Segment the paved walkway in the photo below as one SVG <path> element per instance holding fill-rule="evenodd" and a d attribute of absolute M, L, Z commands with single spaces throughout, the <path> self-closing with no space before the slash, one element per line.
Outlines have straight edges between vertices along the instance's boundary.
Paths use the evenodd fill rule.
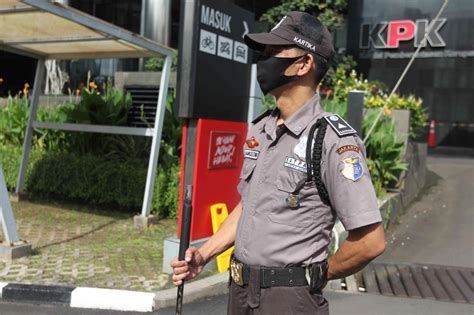
<path fill-rule="evenodd" d="M 118 212 L 85 209 L 81 206 L 46 204 L 38 202 L 21 202 L 12 204 L 20 237 L 33 245 L 33 255 L 8 262 L 0 262 L 0 282 L 15 282 L 22 283 L 67 285 L 121 289 L 155 292 L 170 284 L 169 276 L 161 272 L 163 239 L 175 233 L 175 223 L 171 220 L 163 220 L 156 226 L 143 230 L 136 229 L 133 225 L 132 215 Z M 0 228 L 0 238 L 4 234 Z"/>
<path fill-rule="evenodd" d="M 399 217 L 399 224 L 391 227 L 386 235 L 387 247 L 385 253 L 378 259 L 385 261 L 424 263 L 429 264 L 470 267 L 474 269 L 474 191 L 473 187 L 474 173 L 474 158 L 456 158 L 435 156 L 428 159 L 427 187 L 418 200 L 413 203 L 403 216 Z"/>

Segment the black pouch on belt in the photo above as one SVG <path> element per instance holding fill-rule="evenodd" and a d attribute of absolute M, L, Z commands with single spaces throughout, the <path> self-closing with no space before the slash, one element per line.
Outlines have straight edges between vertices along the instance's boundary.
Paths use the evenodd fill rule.
<path fill-rule="evenodd" d="M 308 267 L 309 275 L 309 285 L 310 293 L 312 294 L 320 291 L 323 289 L 327 282 L 327 273 L 328 265 L 327 260 L 324 260 L 324 261 L 312 264 Z"/>

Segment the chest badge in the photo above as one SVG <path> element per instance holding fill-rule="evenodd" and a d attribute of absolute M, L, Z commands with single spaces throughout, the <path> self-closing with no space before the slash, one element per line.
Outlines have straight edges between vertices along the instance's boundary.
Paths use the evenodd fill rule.
<path fill-rule="evenodd" d="M 347 158 L 342 160 L 344 167 L 342 171 L 342 175 L 348 179 L 349 179 L 355 182 L 361 178 L 363 174 L 363 169 L 360 163 L 360 158 L 357 156 L 353 156 L 349 158 Z"/>
<path fill-rule="evenodd" d="M 259 142 L 257 140 L 253 135 L 251 138 L 246 140 L 246 143 L 249 148 L 252 149 L 258 146 L 259 146 Z"/>
<path fill-rule="evenodd" d="M 286 200 L 287 205 L 291 208 L 296 208 L 300 205 L 298 196 L 297 196 L 293 194 L 289 194 Z"/>

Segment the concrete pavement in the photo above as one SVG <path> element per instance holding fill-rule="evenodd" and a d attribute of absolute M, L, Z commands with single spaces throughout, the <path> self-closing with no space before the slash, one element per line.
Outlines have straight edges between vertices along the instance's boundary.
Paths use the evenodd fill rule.
<path fill-rule="evenodd" d="M 329 302 L 331 315 L 398 315 L 402 314 L 407 315 L 444 315 L 448 314 L 457 315 L 472 315 L 474 312 L 474 306 L 467 304 L 444 302 L 422 299 L 397 298 L 378 295 L 373 295 L 362 293 L 351 293 L 343 291 L 326 291 L 325 295 Z M 56 305 L 23 304 L 15 303 L 0 302 L 0 314 L 5 315 L 22 315 L 26 314 L 45 315 L 128 315 L 150 314 L 167 315 L 175 314 L 175 308 L 171 307 L 149 313 L 79 309 Z M 227 304 L 227 296 L 222 295 L 203 299 L 183 306 L 183 314 L 190 315 L 219 315 L 226 314 Z"/>
<path fill-rule="evenodd" d="M 474 213 L 474 192 L 472 183 L 474 178 L 474 158 L 459 158 L 435 156 L 428 158 L 428 165 L 427 182 L 425 190 L 421 193 L 419 198 L 398 218 L 398 224 L 393 225 L 386 234 L 387 247 L 385 253 L 378 259 L 383 261 L 408 262 L 469 267 L 474 268 Z"/>
<path fill-rule="evenodd" d="M 325 291 L 325 295 L 329 302 L 331 315 L 402 315 L 444 315 L 448 314 L 459 315 L 470 315 L 474 314 L 474 306 L 467 304 L 444 302 L 422 299 L 399 298 L 361 293 L 351 293 L 344 291 Z M 183 314 L 190 315 L 198 315 L 202 314 L 211 315 L 217 315 L 226 314 L 227 304 L 227 296 L 218 296 L 205 299 L 189 304 L 183 305 Z M 169 308 L 158 311 L 158 314 L 169 315 L 174 314 L 174 308 Z"/>

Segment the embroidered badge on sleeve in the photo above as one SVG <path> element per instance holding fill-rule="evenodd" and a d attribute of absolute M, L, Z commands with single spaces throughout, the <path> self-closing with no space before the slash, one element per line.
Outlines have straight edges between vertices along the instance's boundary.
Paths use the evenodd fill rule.
<path fill-rule="evenodd" d="M 349 151 L 353 151 L 357 153 L 361 152 L 360 151 L 360 148 L 358 146 L 354 145 L 345 145 L 340 147 L 335 151 L 340 155 L 345 152 Z"/>
<path fill-rule="evenodd" d="M 363 174 L 363 169 L 361 164 L 360 163 L 360 158 L 357 156 L 353 156 L 349 158 L 347 158 L 342 160 L 344 167 L 342 171 L 342 175 L 348 179 L 349 179 L 355 182 L 361 178 Z"/>

